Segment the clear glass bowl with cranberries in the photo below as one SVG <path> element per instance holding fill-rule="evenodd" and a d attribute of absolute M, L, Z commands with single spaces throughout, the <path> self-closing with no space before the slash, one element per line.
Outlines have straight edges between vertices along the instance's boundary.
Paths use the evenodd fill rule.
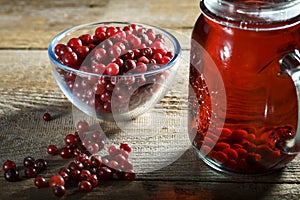
<path fill-rule="evenodd" d="M 52 66 L 52 71 L 55 79 L 61 89 L 66 96 L 78 109 L 91 116 L 107 120 L 123 120 L 132 119 L 147 111 L 155 106 L 157 102 L 161 100 L 174 80 L 177 69 L 179 65 L 179 58 L 181 54 L 181 47 L 177 39 L 170 33 L 160 28 L 148 25 L 123 22 L 105 22 L 101 23 L 93 23 L 81 25 L 65 30 L 54 37 L 48 48 L 48 52 Z"/>

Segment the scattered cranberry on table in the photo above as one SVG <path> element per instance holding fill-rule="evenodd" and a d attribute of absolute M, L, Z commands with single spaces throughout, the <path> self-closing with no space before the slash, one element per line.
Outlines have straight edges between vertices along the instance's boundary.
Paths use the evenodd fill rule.
<path fill-rule="evenodd" d="M 97 144 L 99 151 L 104 149 L 104 134 L 96 130 L 92 130 L 92 128 L 86 121 L 82 120 L 77 123 L 77 131 L 73 134 L 66 135 L 64 139 L 65 146 L 59 148 L 55 145 L 49 145 L 47 148 L 47 153 L 51 155 L 60 155 L 61 158 L 66 159 L 72 158 L 72 160 L 67 167 L 61 167 L 56 175 L 51 176 L 48 181 L 43 176 L 38 175 L 47 169 L 48 165 L 47 161 L 43 159 L 36 159 L 30 156 L 26 156 L 23 160 L 24 172 L 25 178 L 34 178 L 33 184 L 38 188 L 50 187 L 52 190 L 54 195 L 58 197 L 65 196 L 67 187 L 77 186 L 79 191 L 86 193 L 86 192 L 90 192 L 99 185 L 99 182 L 114 179 L 118 179 L 131 181 L 135 179 L 136 175 L 133 169 L 132 163 L 128 160 L 129 154 L 132 150 L 130 145 L 126 143 L 121 143 L 119 146 L 115 145 L 109 145 L 106 156 L 92 155 L 96 152 L 90 150 L 89 145 L 93 144 Z M 10 159 L 3 163 L 2 168 L 4 172 L 4 176 L 7 181 L 13 182 L 21 180 L 18 169 L 15 162 Z M 68 156 L 61 156 L 61 152 L 68 152 Z"/>
<path fill-rule="evenodd" d="M 50 121 L 52 118 L 52 116 L 48 113 L 47 112 L 43 114 L 43 120 L 46 121 Z"/>
<path fill-rule="evenodd" d="M 41 176 L 37 176 L 34 180 L 34 183 L 37 188 L 43 188 L 48 186 L 48 183 L 45 178 Z"/>
<path fill-rule="evenodd" d="M 4 161 L 2 168 L 4 172 L 8 170 L 9 169 L 16 169 L 16 163 L 14 161 L 8 160 L 5 162 Z"/>

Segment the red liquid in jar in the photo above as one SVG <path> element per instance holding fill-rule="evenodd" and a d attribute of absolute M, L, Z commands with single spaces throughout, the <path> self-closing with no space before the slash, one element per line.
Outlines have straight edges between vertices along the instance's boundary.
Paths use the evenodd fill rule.
<path fill-rule="evenodd" d="M 254 30 L 227 27 L 212 21 L 201 15 L 196 23 L 192 36 L 190 75 L 189 108 L 189 133 L 194 146 L 205 160 L 221 170 L 242 173 L 262 173 L 281 168 L 294 158 L 296 154 L 289 154 L 294 148 L 287 145 L 288 141 L 295 137 L 297 125 L 298 107 L 296 90 L 293 82 L 290 77 L 281 73 L 279 61 L 285 54 L 296 49 L 300 49 L 300 24 L 291 27 L 274 30 L 265 30 L 269 27 L 259 27 L 266 29 Z"/>

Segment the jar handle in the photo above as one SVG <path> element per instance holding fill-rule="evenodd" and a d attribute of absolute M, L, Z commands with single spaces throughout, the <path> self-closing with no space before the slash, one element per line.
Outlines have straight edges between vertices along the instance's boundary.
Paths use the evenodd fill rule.
<path fill-rule="evenodd" d="M 296 135 L 292 140 L 288 141 L 286 145 L 291 149 L 292 149 L 297 152 L 289 152 L 291 153 L 295 153 L 299 152 L 300 148 L 300 53 L 297 49 L 287 54 L 281 59 L 279 60 L 280 68 L 282 72 L 289 75 L 292 79 L 294 83 L 296 90 L 297 94 L 298 106 L 298 119 Z"/>

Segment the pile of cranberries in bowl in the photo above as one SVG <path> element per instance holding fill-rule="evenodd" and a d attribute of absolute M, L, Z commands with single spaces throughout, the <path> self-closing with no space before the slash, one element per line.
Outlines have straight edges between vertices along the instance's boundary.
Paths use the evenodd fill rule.
<path fill-rule="evenodd" d="M 154 107 L 157 102 L 161 100 L 174 80 L 178 66 L 181 49 L 179 42 L 172 34 L 160 28 L 148 25 L 127 23 L 125 22 L 106 22 L 102 23 L 94 23 L 77 26 L 66 30 L 54 37 L 49 46 L 48 53 L 53 67 L 52 71 L 56 81 L 63 92 L 67 97 L 75 106 L 88 115 L 102 119 L 115 120 L 123 120 L 132 119 Z"/>

